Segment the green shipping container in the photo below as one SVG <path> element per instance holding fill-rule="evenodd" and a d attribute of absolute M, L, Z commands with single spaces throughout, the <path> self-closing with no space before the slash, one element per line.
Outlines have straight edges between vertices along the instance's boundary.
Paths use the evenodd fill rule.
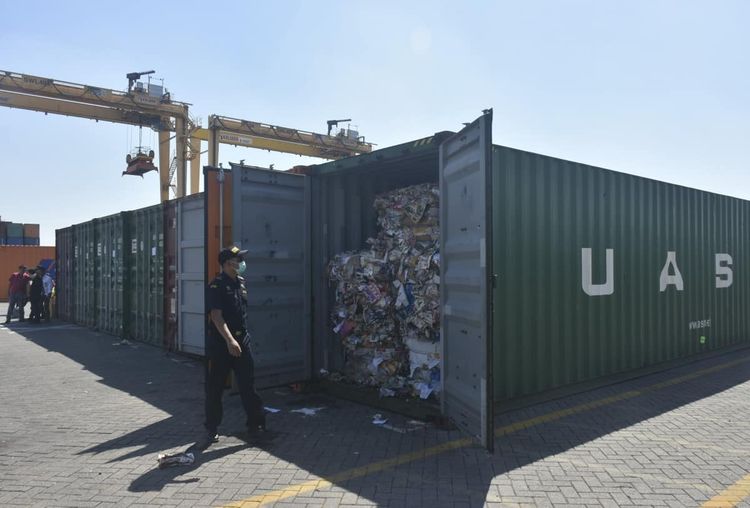
<path fill-rule="evenodd" d="M 580 164 L 501 147 L 493 147 L 494 218 L 494 267 L 499 279 L 494 294 L 495 398 L 502 400 L 656 364 L 750 340 L 750 320 L 746 311 L 750 295 L 750 277 L 745 276 L 745 267 L 750 266 L 750 250 L 745 226 L 750 218 L 750 202 Z"/>
<path fill-rule="evenodd" d="M 124 240 L 129 222 L 128 211 L 118 214 L 96 219 L 97 237 L 97 281 L 98 293 L 96 323 L 96 329 L 113 335 L 125 337 L 126 321 L 123 316 L 128 315 L 126 307 L 126 280 L 125 276 L 128 259 L 123 248 Z"/>
<path fill-rule="evenodd" d="M 164 334 L 164 252 L 163 204 L 129 212 L 131 221 L 125 244 L 130 259 L 128 283 L 129 287 L 129 318 L 127 333 L 129 338 L 159 346 L 163 346 Z"/>
<path fill-rule="evenodd" d="M 24 238 L 24 233 L 23 224 L 8 222 L 6 226 L 6 236 L 9 238 Z"/>
<path fill-rule="evenodd" d="M 57 272 L 55 284 L 55 307 L 56 317 L 62 320 L 71 322 L 75 320 L 74 307 L 75 300 L 74 291 L 75 241 L 75 236 L 74 227 L 56 230 L 56 260 Z"/>
<path fill-rule="evenodd" d="M 74 245 L 73 288 L 73 322 L 84 326 L 93 327 L 97 324 L 97 303 L 98 299 L 97 268 L 97 230 L 96 219 L 89 222 L 73 226 Z"/>
<path fill-rule="evenodd" d="M 750 341 L 750 279 L 744 272 L 750 261 L 747 227 L 750 220 L 750 202 L 491 144 L 491 112 L 456 134 L 444 133 L 367 154 L 309 167 L 310 203 L 312 286 L 312 371 L 341 368 L 344 362 L 339 339 L 331 329 L 330 314 L 334 298 L 326 278 L 326 265 L 337 253 L 364 248 L 366 239 L 377 232 L 372 200 L 379 193 L 418 183 L 439 182 L 441 190 L 441 291 L 443 359 L 443 412 L 491 448 L 492 444 L 492 414 L 509 401 L 648 367 Z M 253 248 L 252 238 L 243 248 Z"/>

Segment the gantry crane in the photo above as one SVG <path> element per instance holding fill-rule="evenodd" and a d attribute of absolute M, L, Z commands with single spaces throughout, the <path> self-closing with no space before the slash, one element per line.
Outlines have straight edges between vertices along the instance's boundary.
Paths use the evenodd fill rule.
<path fill-rule="evenodd" d="M 349 131 L 344 131 L 339 135 L 334 136 L 315 133 L 245 120 L 216 115 L 211 115 L 206 129 L 198 127 L 191 132 L 191 144 L 201 141 L 208 141 L 208 164 L 215 167 L 218 163 L 219 144 L 228 144 L 327 159 L 335 159 L 372 151 L 372 144 L 365 142 L 364 138 L 349 135 Z"/>
<path fill-rule="evenodd" d="M 0 70 L 0 106 L 78 117 L 130 125 L 151 127 L 159 132 L 159 153 L 160 193 L 162 201 L 168 199 L 170 156 L 169 146 L 170 132 L 175 132 L 177 179 L 177 196 L 185 195 L 185 171 L 187 154 L 187 137 L 189 129 L 188 104 L 171 100 L 169 96 L 157 97 L 135 90 L 126 92 Z"/>
<path fill-rule="evenodd" d="M 181 197 L 186 194 L 186 166 L 190 160 L 190 193 L 197 193 L 199 189 L 201 142 L 208 141 L 208 163 L 213 166 L 218 164 L 219 144 L 227 144 L 329 159 L 334 159 L 372 151 L 372 145 L 357 136 L 351 136 L 348 131 L 341 135 L 333 136 L 216 115 L 210 116 L 207 129 L 194 124 L 189 115 L 189 103 L 173 101 L 168 93 L 154 96 L 136 80 L 155 71 L 127 73 L 128 88 L 126 92 L 0 70 L 0 106 L 36 111 L 151 128 L 159 132 L 159 151 L 160 195 L 162 202 L 168 199 L 173 173 L 176 173 L 176 196 Z M 170 132 L 175 132 L 175 158 L 170 160 Z"/>

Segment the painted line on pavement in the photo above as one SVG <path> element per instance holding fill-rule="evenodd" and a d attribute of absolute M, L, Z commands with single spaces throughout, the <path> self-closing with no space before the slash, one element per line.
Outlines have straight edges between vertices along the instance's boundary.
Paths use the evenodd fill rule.
<path fill-rule="evenodd" d="M 295 497 L 306 493 L 329 488 L 335 484 L 358 478 L 395 467 L 472 445 L 475 441 L 471 438 L 462 438 L 427 448 L 340 472 L 325 479 L 316 479 L 294 485 L 281 489 L 253 496 L 224 506 L 224 508 L 251 508 Z M 733 367 L 750 361 L 750 358 L 742 358 L 677 377 L 636 390 L 631 390 L 623 393 L 574 406 L 510 424 L 495 429 L 495 436 L 500 437 L 509 435 L 519 431 L 606 406 L 643 395 Z M 748 488 L 745 497 L 750 493 L 750 474 L 726 491 L 734 490 L 725 497 L 734 499 L 741 488 Z M 733 505 L 707 505 L 711 506 L 735 506 Z"/>
<path fill-rule="evenodd" d="M 702 505 L 705 508 L 734 507 L 747 498 L 750 494 L 750 474 L 744 477 Z"/>

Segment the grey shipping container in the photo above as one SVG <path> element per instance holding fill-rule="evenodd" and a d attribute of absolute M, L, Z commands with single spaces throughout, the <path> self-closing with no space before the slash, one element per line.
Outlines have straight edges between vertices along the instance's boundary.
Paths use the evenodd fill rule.
<path fill-rule="evenodd" d="M 233 240 L 248 250 L 259 271 L 250 274 L 253 298 L 259 307 L 255 316 L 259 352 L 285 339 L 285 349 L 264 360 L 266 369 L 287 366 L 286 378 L 307 379 L 320 369 L 336 370 L 344 366 L 341 346 L 330 324 L 332 297 L 326 274 L 326 265 L 336 253 L 364 248 L 366 239 L 377 232 L 372 200 L 379 193 L 418 183 L 439 182 L 441 195 L 441 274 L 443 413 L 491 448 L 493 409 L 512 400 L 745 342 L 750 338 L 750 318 L 745 311 L 750 295 L 750 277 L 743 276 L 750 257 L 746 226 L 750 217 L 750 202 L 491 144 L 491 112 L 456 133 L 444 133 L 367 154 L 307 168 L 308 176 L 284 174 L 233 165 L 234 180 L 243 181 L 233 196 Z M 283 310 L 285 318 L 304 321 L 302 329 L 275 326 L 273 305 Z M 294 238 L 283 234 L 284 223 L 298 234 Z M 300 302 L 289 288 L 307 295 Z"/>
<path fill-rule="evenodd" d="M 202 356 L 204 352 L 205 324 L 204 301 L 206 282 L 205 276 L 206 250 L 204 193 L 177 200 L 177 228 L 176 232 L 177 266 L 177 334 L 178 349 L 185 353 Z"/>

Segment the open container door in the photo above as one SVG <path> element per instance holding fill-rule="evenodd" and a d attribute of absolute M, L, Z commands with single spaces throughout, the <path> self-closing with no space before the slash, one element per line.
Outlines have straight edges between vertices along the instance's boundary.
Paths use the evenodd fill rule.
<path fill-rule="evenodd" d="M 245 257 L 247 268 L 244 275 L 248 293 L 248 329 L 252 338 L 251 345 L 255 363 L 255 383 L 260 388 L 306 380 L 310 378 L 311 353 L 310 284 L 310 193 L 307 176 L 232 164 L 233 180 L 232 223 L 232 236 L 235 244 L 249 251 Z"/>
<path fill-rule="evenodd" d="M 206 243 L 204 226 L 205 204 L 202 196 L 192 196 L 178 200 L 177 205 L 176 243 L 177 249 L 177 324 L 178 346 L 181 351 L 201 356 L 205 355 L 205 273 Z"/>
<path fill-rule="evenodd" d="M 462 430 L 479 440 L 491 452 L 494 442 L 493 430 L 491 289 L 490 280 L 492 257 L 491 191 L 492 145 L 491 137 L 492 115 L 491 110 L 439 146 L 441 253 L 441 334 L 443 347 L 442 362 L 443 387 L 442 412 Z"/>

